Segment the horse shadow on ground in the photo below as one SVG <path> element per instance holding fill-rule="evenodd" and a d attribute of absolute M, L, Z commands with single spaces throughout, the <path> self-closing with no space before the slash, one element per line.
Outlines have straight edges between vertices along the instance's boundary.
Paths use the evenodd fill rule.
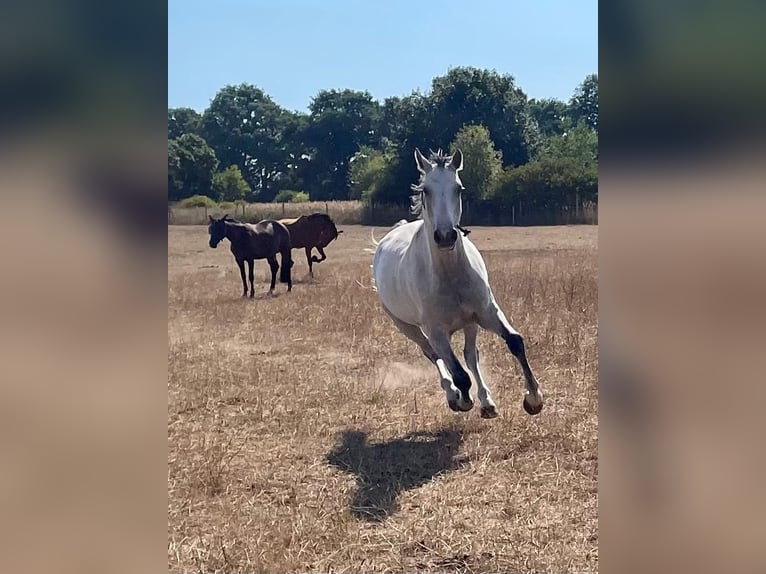
<path fill-rule="evenodd" d="M 457 456 L 463 437 L 462 433 L 454 430 L 443 430 L 438 432 L 416 432 L 382 443 L 367 443 L 367 433 L 356 431 L 345 431 L 338 445 L 325 457 L 331 465 L 356 476 L 357 488 L 350 504 L 352 514 L 358 519 L 373 522 L 381 522 L 399 509 L 397 499 L 400 493 L 424 485 L 439 475 L 459 469 L 469 462 L 467 458 Z"/>

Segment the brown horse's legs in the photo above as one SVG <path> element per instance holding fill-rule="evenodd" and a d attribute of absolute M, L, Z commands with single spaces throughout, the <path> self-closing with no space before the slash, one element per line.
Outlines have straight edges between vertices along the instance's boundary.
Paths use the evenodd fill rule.
<path fill-rule="evenodd" d="M 321 258 L 312 257 L 313 262 L 319 263 L 323 261 L 327 258 L 321 246 L 316 246 L 316 248 L 319 253 L 321 257 Z"/>
<path fill-rule="evenodd" d="M 248 260 L 249 270 L 250 292 L 250 298 L 254 298 L 254 260 Z"/>
<path fill-rule="evenodd" d="M 312 266 L 313 264 L 311 254 L 311 247 L 306 247 L 305 249 L 306 257 L 309 269 L 309 274 L 312 279 L 313 277 L 313 271 Z"/>
<path fill-rule="evenodd" d="M 240 270 L 243 287 L 243 297 L 247 297 L 247 283 L 245 269 L 245 261 L 242 259 L 237 259 L 236 261 L 238 266 Z"/>
<path fill-rule="evenodd" d="M 275 288 L 276 278 L 277 272 L 279 268 L 279 265 L 277 261 L 275 256 L 268 257 L 268 263 L 270 267 L 271 271 L 271 280 L 270 289 L 269 293 L 272 294 Z"/>

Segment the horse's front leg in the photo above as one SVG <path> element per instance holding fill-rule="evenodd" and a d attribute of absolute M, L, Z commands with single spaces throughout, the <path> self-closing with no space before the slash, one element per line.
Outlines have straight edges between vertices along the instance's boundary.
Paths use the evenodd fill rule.
<path fill-rule="evenodd" d="M 481 327 L 498 335 L 504 340 L 508 348 L 520 363 L 524 374 L 526 390 L 523 402 L 523 406 L 526 412 L 531 415 L 538 414 L 543 409 L 543 395 L 540 389 L 539 384 L 530 367 L 526 357 L 523 337 L 512 327 L 500 308 L 493 302 L 479 318 L 479 323 Z"/>
<path fill-rule="evenodd" d="M 254 260 L 250 259 L 248 262 L 249 270 L 250 292 L 250 298 L 254 298 Z"/>
<path fill-rule="evenodd" d="M 305 250 L 307 262 L 309 269 L 309 274 L 312 279 L 313 279 L 313 262 L 311 254 L 311 247 L 306 247 Z"/>
<path fill-rule="evenodd" d="M 449 406 L 454 410 L 469 411 L 473 406 L 473 400 L 470 394 L 471 379 L 469 375 L 462 366 L 451 348 L 449 333 L 439 328 L 423 328 L 424 333 L 438 358 L 435 363 L 443 380 L 451 380 L 460 392 L 460 399 L 455 406 L 450 401 Z"/>
<path fill-rule="evenodd" d="M 473 375 L 478 387 L 477 393 L 481 406 L 481 418 L 494 418 L 498 416 L 497 408 L 491 396 L 490 391 L 484 380 L 479 367 L 479 352 L 476 345 L 478 331 L 478 327 L 475 323 L 471 323 L 464 328 L 465 341 L 464 350 L 464 358 L 468 367 Z"/>
<path fill-rule="evenodd" d="M 239 268 L 243 285 L 243 293 L 242 297 L 247 297 L 247 282 L 245 270 L 245 261 L 242 259 L 236 259 L 237 264 Z"/>

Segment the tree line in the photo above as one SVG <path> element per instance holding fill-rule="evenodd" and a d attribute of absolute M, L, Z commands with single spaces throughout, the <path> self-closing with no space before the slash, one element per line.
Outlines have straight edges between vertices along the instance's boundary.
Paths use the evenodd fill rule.
<path fill-rule="evenodd" d="M 409 189 L 418 176 L 413 158 L 414 147 L 464 151 L 464 197 L 470 202 L 490 202 L 510 206 L 522 201 L 526 208 L 558 209 L 576 202 L 597 201 L 598 127 L 598 75 L 586 75 L 567 102 L 554 99 L 530 99 L 516 84 L 512 76 L 485 69 L 459 67 L 433 79 L 430 90 L 377 101 L 367 91 L 321 90 L 311 101 L 308 114 L 285 110 L 260 88 L 250 84 L 228 85 L 219 90 L 203 114 L 189 108 L 168 109 L 168 199 L 173 202 L 198 194 L 220 201 L 280 201 L 360 199 L 372 203 L 403 203 L 408 201 Z"/>

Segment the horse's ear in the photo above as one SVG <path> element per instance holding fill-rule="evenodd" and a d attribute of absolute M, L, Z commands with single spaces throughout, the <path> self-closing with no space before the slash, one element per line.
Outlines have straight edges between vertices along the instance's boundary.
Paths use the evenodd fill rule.
<path fill-rule="evenodd" d="M 422 154 L 416 146 L 414 153 L 417 167 L 419 172 L 425 175 L 430 172 L 433 168 L 433 164 L 426 158 Z"/>
<path fill-rule="evenodd" d="M 458 149 L 453 155 L 449 165 L 457 173 L 463 169 L 463 156 L 462 151 Z"/>
<path fill-rule="evenodd" d="M 212 224 L 215 221 L 213 217 L 212 216 L 212 215 L 207 216 L 209 217 L 209 220 Z"/>
<path fill-rule="evenodd" d="M 222 220 L 227 220 L 229 216 L 228 214 L 224 214 L 224 217 L 223 215 Z"/>

